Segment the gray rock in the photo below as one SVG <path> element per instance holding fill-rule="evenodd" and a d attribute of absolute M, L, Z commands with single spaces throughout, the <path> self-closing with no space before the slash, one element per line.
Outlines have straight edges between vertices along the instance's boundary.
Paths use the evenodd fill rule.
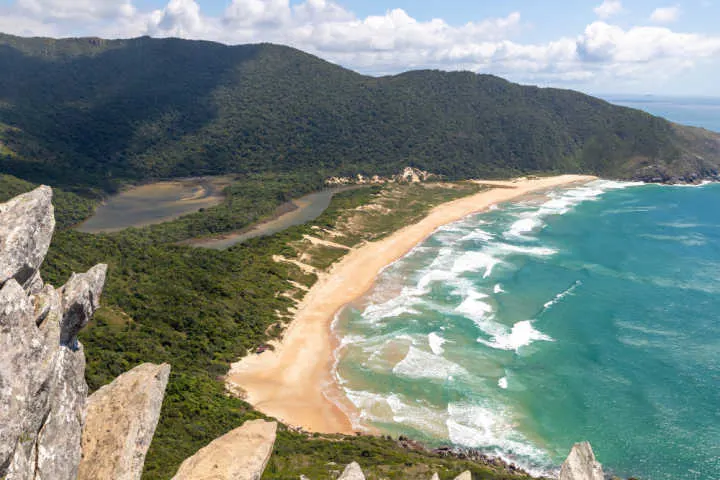
<path fill-rule="evenodd" d="M 18 469 L 30 464 L 36 444 L 37 433 L 40 429 L 49 410 L 50 394 L 57 357 L 57 345 L 47 345 L 34 320 L 34 305 L 16 279 L 9 279 L 0 290 L 0 403 L 3 407 L 0 411 L 0 479 L 4 475 L 17 474 L 17 478 L 25 478 Z"/>
<path fill-rule="evenodd" d="M 162 404 L 170 372 L 170 364 L 159 365 L 145 363 L 119 376 L 111 383 L 99 389 L 88 398 L 86 420 L 82 437 L 82 457 L 77 478 L 81 480 L 109 479 L 118 480 L 133 480 L 141 478 L 146 454 L 152 440 L 159 418 Z"/>
<path fill-rule="evenodd" d="M 85 327 L 92 316 L 99 306 L 99 299 L 106 277 L 107 265 L 101 264 L 94 267 L 86 273 L 78 275 L 74 273 L 68 282 L 62 287 L 61 292 L 63 315 L 61 330 L 60 343 L 72 349 L 77 347 L 77 336 L 81 329 Z"/>
<path fill-rule="evenodd" d="M 39 270 L 49 247 L 54 225 L 51 189 L 42 187 L 0 205 L 0 480 L 75 480 L 78 476 L 81 454 L 81 442 L 86 413 L 87 387 L 85 380 L 85 356 L 77 335 L 98 308 L 107 270 L 107 265 L 98 265 L 86 273 L 72 276 L 64 287 L 57 290 L 43 282 Z M 95 438 L 102 438 L 104 450 L 96 444 L 87 460 L 107 469 L 92 478 L 133 479 L 140 478 L 143 462 L 157 423 L 169 372 L 169 366 L 140 366 L 93 396 L 91 415 L 94 431 L 99 432 L 103 423 L 105 437 L 98 433 Z"/>
<path fill-rule="evenodd" d="M 247 421 L 240 427 L 215 440 L 183 462 L 173 480 L 259 480 L 262 476 L 273 449 L 276 436 L 277 423 L 261 420 Z"/>
<path fill-rule="evenodd" d="M 74 275 L 65 287 L 59 290 L 44 285 L 38 270 L 48 249 L 54 227 L 51 189 L 41 187 L 0 206 L 0 336 L 0 419 L 0 478 L 7 480 L 73 480 L 77 477 L 87 389 L 84 377 L 85 361 L 82 347 L 77 341 L 77 332 L 97 309 L 107 267 L 101 265 L 82 275 Z M 64 332 L 67 341 L 65 346 L 61 340 Z"/>
<path fill-rule="evenodd" d="M 361 468 L 357 462 L 353 462 L 347 466 L 342 474 L 338 480 L 365 480 L 365 477 L 361 469 Z"/>
<path fill-rule="evenodd" d="M 76 479 L 81 455 L 81 437 L 85 414 L 85 407 L 88 390 L 85 380 L 85 358 L 82 346 L 78 344 L 78 348 L 74 350 L 61 346 L 58 351 L 50 397 L 50 407 L 45 421 L 37 438 L 37 464 L 34 478 L 38 480 L 63 479 Z"/>
<path fill-rule="evenodd" d="M 589 442 L 578 443 L 573 446 L 569 455 L 562 465 L 559 480 L 603 480 L 604 476 L 601 464 L 596 461 L 592 448 Z"/>
<path fill-rule="evenodd" d="M 52 190 L 45 185 L 32 191 L 17 197 L 4 204 L 0 204 L 0 286 L 13 277 L 24 288 L 32 286 L 37 287 L 36 275 L 47 253 L 55 226 L 54 211 L 52 204 Z"/>
<path fill-rule="evenodd" d="M 472 480 L 472 475 L 470 471 L 465 471 L 455 478 L 455 480 Z"/>
<path fill-rule="evenodd" d="M 432 480 L 440 480 L 439 475 L 436 473 L 434 473 L 431 479 Z"/>

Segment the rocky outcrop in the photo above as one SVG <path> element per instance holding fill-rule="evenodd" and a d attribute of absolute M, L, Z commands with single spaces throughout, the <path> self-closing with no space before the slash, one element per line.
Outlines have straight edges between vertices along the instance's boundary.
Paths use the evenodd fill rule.
<path fill-rule="evenodd" d="M 357 462 L 353 462 L 347 466 L 338 480 L 365 480 L 365 477 L 361 469 L 361 468 Z"/>
<path fill-rule="evenodd" d="M 603 480 L 604 476 L 601 464 L 596 461 L 595 456 L 590 443 L 585 442 L 575 444 L 566 460 L 562 465 L 559 480 Z"/>
<path fill-rule="evenodd" d="M 465 471 L 455 478 L 455 480 L 472 480 L 472 475 L 470 471 Z"/>
<path fill-rule="evenodd" d="M 108 266 L 100 264 L 82 274 L 74 274 L 59 290 L 43 283 L 39 270 L 50 245 L 55 224 L 51 188 L 41 187 L 0 205 L 0 407 L 0 478 L 4 480 L 74 480 L 78 477 L 88 389 L 85 380 L 85 355 L 77 336 L 98 308 Z M 124 455 L 123 460 L 135 476 L 100 475 L 93 478 L 139 478 L 145 454 L 156 425 L 169 368 L 162 366 L 153 383 L 148 376 L 137 380 L 147 382 L 140 386 L 131 381 L 139 375 L 131 373 L 108 386 L 115 394 L 105 395 L 102 388 L 93 398 L 92 424 L 97 425 L 95 411 L 104 412 L 105 429 L 112 433 L 117 450 L 92 457 L 99 463 L 107 465 L 114 455 Z M 121 392 L 125 393 L 124 401 L 120 404 Z M 107 435 L 98 437 L 110 443 Z"/>
<path fill-rule="evenodd" d="M 111 383 L 99 389 L 88 398 L 86 420 L 82 438 L 82 458 L 79 469 L 78 480 L 108 479 L 121 480 L 133 480 L 141 478 L 145 457 L 156 428 L 170 372 L 169 364 L 157 365 L 148 363 L 139 366 L 120 376 Z"/>
<path fill-rule="evenodd" d="M 95 312 L 105 279 L 106 265 L 98 265 L 85 274 L 74 275 L 66 285 L 59 289 L 44 285 L 38 270 L 47 252 L 54 227 L 52 192 L 48 187 L 41 187 L 0 206 L 0 361 L 0 403 L 5 407 L 0 412 L 0 478 L 15 479 L 76 479 L 80 455 L 80 438 L 85 415 L 87 388 L 84 377 L 85 361 L 83 350 L 77 339 L 77 334 Z"/>
<path fill-rule="evenodd" d="M 247 421 L 242 426 L 215 440 L 184 461 L 173 480 L 259 480 L 262 476 L 273 449 L 276 436 L 277 423 L 261 420 Z"/>
<path fill-rule="evenodd" d="M 31 286 L 38 275 L 39 268 L 47 253 L 55 226 L 54 211 L 51 200 L 52 192 L 49 187 L 43 186 L 31 192 L 19 196 L 0 206 L 0 285 L 5 284 L 9 279 L 13 278 L 27 290 Z"/>

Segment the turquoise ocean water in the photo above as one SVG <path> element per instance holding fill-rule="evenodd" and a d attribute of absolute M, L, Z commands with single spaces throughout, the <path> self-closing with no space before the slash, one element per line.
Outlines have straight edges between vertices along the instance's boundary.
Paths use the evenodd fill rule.
<path fill-rule="evenodd" d="M 337 378 L 361 414 L 360 423 L 394 435 L 404 434 L 433 443 L 475 447 L 519 463 L 535 473 L 553 473 L 576 441 L 589 440 L 606 468 L 619 475 L 633 475 L 648 480 L 691 479 L 720 479 L 720 207 L 720 185 L 675 187 L 600 181 L 535 195 L 442 228 L 380 275 L 373 291 L 340 313 L 333 327 L 343 344 L 337 353 Z"/>

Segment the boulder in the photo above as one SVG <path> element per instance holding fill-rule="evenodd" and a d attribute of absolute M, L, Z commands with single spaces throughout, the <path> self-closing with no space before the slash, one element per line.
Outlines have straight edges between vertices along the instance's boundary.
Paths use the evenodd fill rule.
<path fill-rule="evenodd" d="M 145 363 L 121 375 L 108 385 L 104 386 L 91 395 L 87 401 L 86 419 L 82 435 L 82 456 L 77 479 L 82 480 L 91 480 L 104 478 L 118 480 L 135 480 L 141 478 L 145 457 L 153 437 L 159 418 L 162 404 L 170 372 L 170 364 L 159 365 Z"/>
<path fill-rule="evenodd" d="M 194 455 L 183 462 L 173 480 L 259 480 L 262 476 L 268 461 L 272 453 L 276 435 L 277 423 L 261 420 L 247 421 L 240 427 L 213 441 Z"/>
<path fill-rule="evenodd" d="M 573 446 L 569 455 L 562 465 L 559 480 L 603 480 L 604 476 L 601 464 L 596 461 L 592 448 L 589 442 L 578 443 Z"/>
<path fill-rule="evenodd" d="M 14 198 L 8 202 L 0 205 L 0 285 L 4 284 L 13 277 L 23 288 L 32 286 L 37 289 L 37 273 L 45 257 L 51 241 L 55 225 L 54 212 L 52 201 L 52 190 L 46 186 L 42 186 L 32 191 Z"/>
<path fill-rule="evenodd" d="M 361 469 L 361 468 L 357 462 L 353 462 L 347 466 L 342 474 L 338 480 L 365 480 L 365 477 Z"/>

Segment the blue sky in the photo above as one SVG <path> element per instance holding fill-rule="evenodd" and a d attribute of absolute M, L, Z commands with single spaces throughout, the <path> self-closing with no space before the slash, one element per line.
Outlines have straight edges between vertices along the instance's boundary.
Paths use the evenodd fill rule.
<path fill-rule="evenodd" d="M 716 79 L 720 71 L 720 0 L 587 0 L 565 1 L 507 0 L 503 1 L 463 0 L 426 1 L 417 0 L 0 0 L 0 31 L 21 35 L 38 35 L 58 37 L 92 35 L 113 38 L 144 35 L 212 40 L 232 44 L 266 41 L 290 45 L 364 73 L 374 75 L 391 74 L 410 69 L 433 68 L 497 74 L 522 83 L 573 88 L 592 93 L 617 93 L 720 96 Z"/>

